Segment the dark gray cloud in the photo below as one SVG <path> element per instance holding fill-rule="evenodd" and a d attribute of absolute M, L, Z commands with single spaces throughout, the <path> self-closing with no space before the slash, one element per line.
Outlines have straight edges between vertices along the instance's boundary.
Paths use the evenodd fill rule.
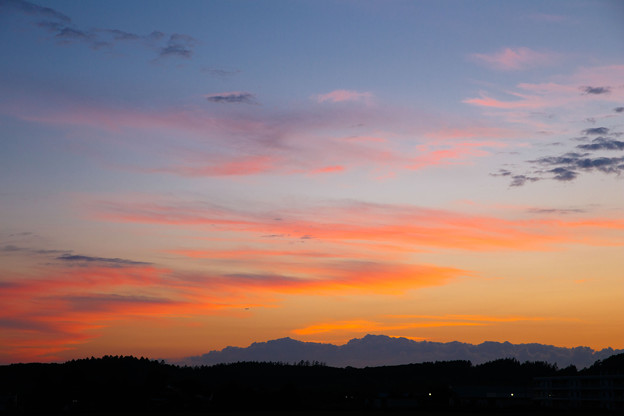
<path fill-rule="evenodd" d="M 620 113 L 624 112 L 624 107 L 616 107 L 614 110 L 615 112 Z"/>
<path fill-rule="evenodd" d="M 617 140 L 606 137 L 599 137 L 592 140 L 591 144 L 585 144 L 577 145 L 576 147 L 583 150 L 597 151 L 598 150 L 624 150 L 624 141 Z"/>
<path fill-rule="evenodd" d="M 168 304 L 173 302 L 169 299 L 158 297 L 135 295 L 103 294 L 93 294 L 95 295 L 73 296 L 65 296 L 57 298 L 69 303 L 72 309 L 79 311 L 105 311 L 113 309 L 118 305 L 139 304 Z"/>
<path fill-rule="evenodd" d="M 496 177 L 507 177 L 511 178 L 510 186 L 515 187 L 523 186 L 527 182 L 534 182 L 539 180 L 541 178 L 531 176 L 516 174 L 506 169 L 499 169 L 498 173 L 492 173 L 489 175 Z"/>
<path fill-rule="evenodd" d="M 88 40 L 92 40 L 95 36 L 90 33 L 75 29 L 68 27 L 63 27 L 54 37 L 65 39 Z"/>
<path fill-rule="evenodd" d="M 71 254 L 72 251 L 70 250 L 57 250 L 51 249 L 53 250 L 40 249 L 42 250 L 32 250 L 32 252 L 36 254 L 40 254 L 45 255 L 52 254 L 56 255 L 57 254 Z"/>
<path fill-rule="evenodd" d="M 583 133 L 587 135 L 604 135 L 608 134 L 610 130 L 608 128 L 604 127 L 599 127 L 595 128 L 591 128 L 583 130 Z"/>
<path fill-rule="evenodd" d="M 57 20 L 68 24 L 72 21 L 67 15 L 50 8 L 41 6 L 22 0 L 2 0 L 0 3 L 0 8 L 7 8 L 28 15 L 37 17 Z"/>
<path fill-rule="evenodd" d="M 143 37 L 136 34 L 116 29 L 101 29 L 97 31 L 104 33 L 110 34 L 114 40 L 125 41 L 130 41 L 142 39 Z"/>
<path fill-rule="evenodd" d="M 10 244 L 7 244 L 0 248 L 0 252 L 12 253 L 18 252 L 35 254 L 44 255 L 48 255 L 52 254 L 56 255 L 61 254 L 70 254 L 72 250 L 56 250 L 36 249 L 25 247 L 21 247 Z"/>
<path fill-rule="evenodd" d="M 609 174 L 619 174 L 624 172 L 624 157 L 592 157 L 587 154 L 569 153 L 561 156 L 549 157 L 544 157 L 530 162 L 552 168 L 545 171 L 554 174 L 553 179 L 561 181 L 570 181 L 576 179 L 579 175 L 581 171 L 587 172 L 596 171 Z"/>
<path fill-rule="evenodd" d="M 166 45 L 160 49 L 159 56 L 160 58 L 164 58 L 174 56 L 190 59 L 193 53 L 193 48 L 196 42 L 194 38 L 188 35 L 173 33 L 169 38 Z"/>
<path fill-rule="evenodd" d="M 523 186 L 526 182 L 534 182 L 539 180 L 540 179 L 536 177 L 532 177 L 524 175 L 515 175 L 511 176 L 512 180 L 510 184 L 510 186 L 515 187 Z"/>
<path fill-rule="evenodd" d="M 536 167 L 530 174 L 518 174 L 506 169 L 501 169 L 496 173 L 490 175 L 495 176 L 502 176 L 511 178 L 511 186 L 522 186 L 526 183 L 548 178 L 563 182 L 569 182 L 578 178 L 582 173 L 597 172 L 620 175 L 624 172 L 624 156 L 608 157 L 596 155 L 592 152 L 605 151 L 624 151 L 624 141 L 615 139 L 622 134 L 615 132 L 606 127 L 597 127 L 583 130 L 584 137 L 571 138 L 570 141 L 585 141 L 585 143 L 576 145 L 575 148 L 585 152 L 572 151 L 556 156 L 544 156 L 527 162 Z M 600 135 L 588 143 L 588 135 Z"/>
<path fill-rule="evenodd" d="M 101 263 L 106 265 L 115 266 L 142 265 L 148 265 L 152 263 L 141 262 L 131 260 L 116 258 L 109 258 L 95 257 L 80 255 L 73 255 L 67 254 L 58 257 L 55 259 L 65 262 L 81 265 L 92 263 Z"/>
<path fill-rule="evenodd" d="M 497 177 L 500 176 L 511 176 L 512 174 L 512 172 L 508 170 L 504 169 L 499 169 L 498 173 L 492 173 L 489 175 Z"/>
<path fill-rule="evenodd" d="M 533 214 L 551 214 L 564 215 L 576 213 L 583 213 L 588 212 L 584 209 L 572 208 L 566 208 L 562 209 L 558 208 L 530 208 L 526 211 Z"/>
<path fill-rule="evenodd" d="M 3 7 L 15 13 L 19 13 L 41 19 L 33 24 L 51 34 L 53 39 L 58 43 L 64 45 L 78 43 L 84 44 L 93 49 L 112 48 L 119 42 L 135 41 L 139 46 L 153 50 L 157 53 L 157 59 L 170 57 L 185 58 L 191 58 L 196 41 L 190 35 L 175 33 L 167 37 L 165 33 L 158 31 L 154 31 L 147 35 L 142 35 L 114 28 L 104 28 L 84 29 L 73 24 L 70 17 L 53 9 L 36 5 L 32 3 L 20 0 L 0 0 L 0 11 Z"/>
<path fill-rule="evenodd" d="M 148 40 L 154 41 L 158 41 L 165 37 L 166 35 L 162 32 L 158 31 L 154 31 L 145 37 Z"/>
<path fill-rule="evenodd" d="M 50 324 L 51 323 L 36 321 L 38 320 L 28 319 L 10 318 L 4 317 L 0 319 L 0 328 L 11 330 L 25 330 L 32 331 L 51 332 L 55 332 Z"/>
<path fill-rule="evenodd" d="M 18 247 L 14 245 L 9 244 L 2 247 L 1 246 L 0 251 L 5 252 L 14 252 L 26 250 L 24 248 Z"/>
<path fill-rule="evenodd" d="M 611 89 L 610 87 L 600 87 L 584 86 L 580 88 L 584 93 L 585 94 L 592 94 L 597 95 L 610 93 Z"/>
<path fill-rule="evenodd" d="M 8 236 L 11 237 L 17 237 L 30 236 L 34 234 L 31 232 L 20 232 L 18 233 L 13 233 Z"/>
<path fill-rule="evenodd" d="M 238 103 L 253 104 L 257 104 L 257 102 L 254 95 L 250 93 L 246 92 L 227 92 L 225 93 L 220 93 L 207 95 L 206 98 L 208 101 L 216 103 Z"/>
<path fill-rule="evenodd" d="M 570 181 L 575 179 L 578 175 L 578 173 L 574 171 L 567 168 L 562 167 L 558 167 L 553 169 L 551 169 L 547 171 L 554 174 L 553 179 L 560 181 Z"/>

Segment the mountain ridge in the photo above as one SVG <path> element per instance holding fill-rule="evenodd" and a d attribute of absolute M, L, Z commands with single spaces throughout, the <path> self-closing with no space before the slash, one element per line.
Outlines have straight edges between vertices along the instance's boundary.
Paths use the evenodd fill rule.
<path fill-rule="evenodd" d="M 472 344 L 455 341 L 448 342 L 416 341 L 403 337 L 394 337 L 368 334 L 361 338 L 353 338 L 343 345 L 302 341 L 287 337 L 259 342 L 254 342 L 247 347 L 230 346 L 197 356 L 186 357 L 172 362 L 177 364 L 194 366 L 224 364 L 247 361 L 293 363 L 302 361 L 321 362 L 334 367 L 364 367 L 394 365 L 440 361 L 466 360 L 476 364 L 503 358 L 514 358 L 520 361 L 544 361 L 562 368 L 572 365 L 581 368 L 589 367 L 597 360 L 601 360 L 624 351 L 610 348 L 597 350 L 584 346 L 580 346 L 568 348 L 536 343 L 513 344 L 509 342 L 486 341 L 480 344 Z"/>

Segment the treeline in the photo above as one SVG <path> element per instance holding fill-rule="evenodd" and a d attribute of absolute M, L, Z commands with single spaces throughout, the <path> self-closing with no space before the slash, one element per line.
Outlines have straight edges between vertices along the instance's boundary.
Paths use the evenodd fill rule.
<path fill-rule="evenodd" d="M 506 386 L 518 392 L 518 397 L 529 397 L 533 381 L 537 377 L 611 373 L 624 374 L 624 353 L 596 363 L 592 367 L 579 371 L 574 367 L 559 369 L 554 365 L 543 362 L 529 362 L 521 363 L 514 359 L 502 359 L 474 366 L 468 361 L 453 361 L 381 367 L 357 368 L 333 368 L 319 362 L 277 363 L 247 362 L 198 367 L 181 367 L 150 359 L 127 356 L 108 356 L 70 361 L 62 364 L 16 364 L 0 367 L 0 413 L 17 414 L 76 412 L 139 412 L 253 410 L 323 410 L 374 409 L 390 397 L 409 398 L 430 409 L 447 408 L 462 386 L 476 386 L 481 385 Z"/>

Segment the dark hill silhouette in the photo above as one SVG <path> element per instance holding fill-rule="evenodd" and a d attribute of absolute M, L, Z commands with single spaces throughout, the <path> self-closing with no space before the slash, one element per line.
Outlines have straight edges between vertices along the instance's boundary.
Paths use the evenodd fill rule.
<path fill-rule="evenodd" d="M 347 344 L 340 346 L 329 344 L 299 341 L 289 338 L 284 338 L 263 342 L 256 342 L 245 348 L 229 347 L 198 356 L 188 357 L 176 363 L 190 365 L 209 365 L 249 361 L 297 362 L 301 360 L 309 360 L 323 362 L 331 366 L 342 367 L 350 366 L 357 367 L 393 365 L 434 361 L 467 360 L 477 364 L 502 358 L 514 358 L 520 361 L 542 361 L 565 367 L 573 365 L 579 368 L 586 368 L 596 361 L 624 351 L 609 348 L 597 351 L 587 347 L 566 348 L 534 343 L 526 344 L 512 344 L 508 342 L 487 342 L 477 345 L 458 342 L 443 343 L 423 341 L 419 342 L 404 338 L 395 338 L 382 335 L 367 335 L 363 338 L 350 340 Z"/>
<path fill-rule="evenodd" d="M 531 397 L 536 380 L 552 377 L 613 377 L 607 381 L 624 381 L 624 353 L 598 361 L 585 370 L 578 371 L 573 367 L 562 369 L 544 362 L 521 362 L 513 358 L 497 360 L 477 365 L 464 360 L 363 368 L 336 368 L 313 362 L 302 361 L 296 364 L 252 362 L 195 367 L 181 367 L 143 358 L 111 356 L 71 361 L 63 364 L 16 364 L 0 367 L 0 414 L 54 414 L 63 412 L 123 414 L 140 413 L 144 414 L 224 411 L 277 410 L 372 410 L 387 409 L 395 411 L 403 409 L 458 410 L 493 409 L 532 411 L 537 409 L 540 403 Z"/>

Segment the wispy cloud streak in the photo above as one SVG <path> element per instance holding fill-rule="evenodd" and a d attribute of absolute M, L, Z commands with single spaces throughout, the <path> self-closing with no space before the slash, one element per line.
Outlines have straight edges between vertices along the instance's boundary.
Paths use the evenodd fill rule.
<path fill-rule="evenodd" d="M 470 57 L 476 61 L 484 64 L 494 69 L 506 71 L 514 71 L 530 69 L 537 67 L 552 65 L 560 60 L 560 55 L 555 53 L 539 52 L 533 50 L 526 47 L 521 47 L 517 48 L 506 48 L 496 53 L 490 54 L 474 54 Z"/>
<path fill-rule="evenodd" d="M 69 16 L 52 8 L 44 7 L 22 0 L 7 0 L 0 3 L 0 8 L 4 8 L 11 13 L 17 13 L 41 19 L 36 22 L 35 26 L 48 32 L 57 43 L 64 45 L 77 43 L 86 45 L 95 50 L 111 48 L 120 43 L 134 42 L 138 46 L 152 50 L 156 53 L 156 61 L 171 57 L 188 59 L 192 57 L 194 48 L 196 44 L 196 40 L 191 35 L 174 33 L 168 36 L 164 33 L 156 30 L 146 35 L 142 35 L 114 28 L 102 28 L 86 29 L 76 25 Z"/>

